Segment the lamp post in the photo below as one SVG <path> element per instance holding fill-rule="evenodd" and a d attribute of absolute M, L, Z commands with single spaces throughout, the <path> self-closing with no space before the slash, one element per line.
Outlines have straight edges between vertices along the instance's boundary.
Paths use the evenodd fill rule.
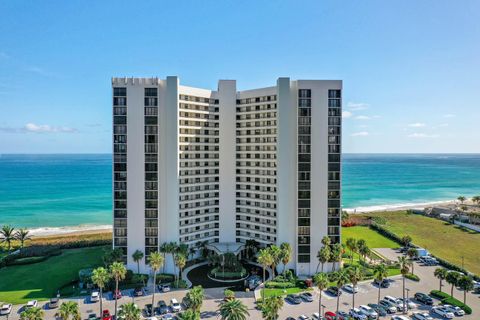
<path fill-rule="evenodd" d="M 411 289 L 407 288 L 405 289 L 407 293 L 406 292 L 407 297 L 405 302 L 404 300 L 404 312 L 407 313 L 408 313 L 408 308 L 409 296 L 409 292 L 410 290 Z"/>

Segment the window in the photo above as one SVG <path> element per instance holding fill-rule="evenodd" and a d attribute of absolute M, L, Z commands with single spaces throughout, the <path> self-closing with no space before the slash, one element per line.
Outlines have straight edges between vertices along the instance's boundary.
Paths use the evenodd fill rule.
<path fill-rule="evenodd" d="M 114 91 L 113 95 L 116 96 L 121 96 L 126 97 L 127 95 L 127 91 L 125 87 L 116 87 L 112 90 Z"/>

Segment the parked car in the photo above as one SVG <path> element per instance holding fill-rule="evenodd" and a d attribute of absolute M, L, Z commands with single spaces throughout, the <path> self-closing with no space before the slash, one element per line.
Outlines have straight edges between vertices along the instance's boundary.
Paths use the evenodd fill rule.
<path fill-rule="evenodd" d="M 428 305 L 433 305 L 433 299 L 425 293 L 417 292 L 414 296 L 415 299 L 423 304 Z"/>
<path fill-rule="evenodd" d="M 358 286 L 354 286 L 351 284 L 347 284 L 343 286 L 343 289 L 347 291 L 348 292 L 353 293 L 353 292 L 357 293 L 358 291 Z"/>
<path fill-rule="evenodd" d="M 163 315 L 162 319 L 166 320 L 170 320 L 177 319 L 173 314 L 168 313 L 168 314 Z"/>
<path fill-rule="evenodd" d="M 106 310 L 103 310 L 102 315 L 102 320 L 112 320 L 112 317 L 108 309 L 104 309 Z"/>
<path fill-rule="evenodd" d="M 378 313 L 376 314 L 378 314 L 383 317 L 384 316 L 386 316 L 388 312 L 387 311 L 384 307 L 378 304 L 369 304 L 367 305 Z"/>
<path fill-rule="evenodd" d="M 392 316 L 391 320 L 410 320 L 407 316 L 399 315 L 396 315 Z"/>
<path fill-rule="evenodd" d="M 336 320 L 337 318 L 337 316 L 334 312 L 328 311 L 324 313 L 324 316 L 326 320 Z"/>
<path fill-rule="evenodd" d="M 174 298 L 172 298 L 170 302 L 170 306 L 173 312 L 180 312 L 181 310 L 181 306 L 179 302 Z"/>
<path fill-rule="evenodd" d="M 117 291 L 114 291 L 112 295 L 113 297 L 113 299 L 117 299 L 117 300 L 121 298 L 122 298 L 122 294 L 120 290 L 115 290 Z"/>
<path fill-rule="evenodd" d="M 87 320 L 97 320 L 99 319 L 95 313 L 90 313 L 88 316 Z"/>
<path fill-rule="evenodd" d="M 407 309 L 413 309 L 417 307 L 417 305 L 409 299 L 404 299 L 406 300 L 405 303 L 407 307 Z M 399 298 L 398 300 L 400 304 L 401 303 L 403 309 L 403 298 Z"/>
<path fill-rule="evenodd" d="M 352 308 L 354 309 L 350 309 L 349 314 L 353 319 L 358 320 L 366 320 L 369 318 L 361 312 L 360 309 L 356 308 Z"/>
<path fill-rule="evenodd" d="M 159 313 L 163 315 L 164 314 L 165 314 L 169 312 L 169 308 L 164 300 L 160 300 L 159 302 L 158 300 L 158 309 Z"/>
<path fill-rule="evenodd" d="M 323 320 L 326 318 L 321 317 L 319 313 L 317 312 L 316 312 L 312 314 L 311 318 L 314 320 Z"/>
<path fill-rule="evenodd" d="M 90 298 L 90 302 L 95 303 L 93 302 L 98 302 L 100 300 L 99 293 L 100 292 L 95 291 L 91 293 Z"/>
<path fill-rule="evenodd" d="M 291 304 L 296 304 L 296 305 L 301 303 L 302 301 L 300 297 L 296 295 L 292 294 L 290 294 L 286 296 L 285 301 L 286 301 Z"/>
<path fill-rule="evenodd" d="M 307 292 L 304 292 L 299 295 L 302 300 L 306 302 L 313 302 L 313 295 L 311 293 Z"/>
<path fill-rule="evenodd" d="M 450 311 L 446 308 L 442 306 L 438 306 L 431 309 L 433 313 L 438 315 L 442 317 L 443 318 L 449 319 L 453 319 L 454 317 L 454 313 Z"/>
<path fill-rule="evenodd" d="M 349 320 L 350 318 L 349 314 L 347 312 L 343 311 L 338 311 L 337 313 L 337 317 L 338 319 L 336 320 Z"/>
<path fill-rule="evenodd" d="M 377 319 L 378 315 L 378 313 L 372 308 L 366 305 L 360 305 L 358 309 L 359 309 L 361 313 L 368 317 L 370 319 Z"/>
<path fill-rule="evenodd" d="M 412 314 L 412 319 L 417 320 L 433 320 L 433 319 L 428 313 L 424 312 L 417 312 Z"/>
<path fill-rule="evenodd" d="M 3 304 L 0 309 L 0 315 L 9 315 L 11 313 L 12 309 L 12 304 Z"/>
<path fill-rule="evenodd" d="M 403 306 L 403 302 L 396 298 L 391 296 L 385 296 L 384 299 L 385 300 L 390 302 L 396 306 L 398 311 L 402 311 L 404 307 Z"/>
<path fill-rule="evenodd" d="M 25 309 L 34 308 L 32 307 L 37 307 L 38 305 L 38 301 L 36 300 L 31 300 L 30 302 L 29 300 L 25 306 Z"/>
<path fill-rule="evenodd" d="M 447 305 L 442 306 L 446 308 L 455 315 L 458 316 L 463 316 L 465 315 L 465 311 L 464 310 L 457 306 Z"/>
<path fill-rule="evenodd" d="M 335 296 L 341 295 L 342 293 L 337 287 L 333 286 L 332 286 L 327 289 L 327 291 L 328 293 Z"/>
<path fill-rule="evenodd" d="M 51 309 L 57 308 L 59 305 L 59 298 L 54 297 L 56 298 L 51 298 L 48 304 L 48 308 Z"/>
<path fill-rule="evenodd" d="M 135 289 L 134 287 L 133 294 L 136 297 L 145 295 L 144 294 L 144 292 L 142 287 L 136 287 Z"/>
<path fill-rule="evenodd" d="M 307 316 L 302 314 L 303 315 L 301 315 L 297 318 L 300 320 L 307 320 L 311 319 Z"/>
<path fill-rule="evenodd" d="M 152 307 L 152 305 L 153 304 L 149 303 L 144 306 L 143 312 L 145 316 L 149 317 L 154 315 L 154 311 Z"/>
<path fill-rule="evenodd" d="M 374 284 L 381 287 L 382 288 L 388 288 L 390 285 L 390 281 L 388 279 L 384 279 L 380 281 L 376 279 L 374 280 Z"/>
<path fill-rule="evenodd" d="M 161 292 L 169 292 L 170 290 L 170 286 L 168 285 L 158 285 L 158 290 Z"/>
<path fill-rule="evenodd" d="M 386 300 L 381 300 L 379 303 L 379 305 L 383 307 L 389 314 L 392 314 L 397 312 L 397 308 L 396 304 L 394 304 Z"/>

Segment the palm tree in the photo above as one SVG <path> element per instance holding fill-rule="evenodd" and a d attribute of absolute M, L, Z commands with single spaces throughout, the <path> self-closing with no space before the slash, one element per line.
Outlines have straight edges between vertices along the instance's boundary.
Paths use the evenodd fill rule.
<path fill-rule="evenodd" d="M 115 309 L 114 313 L 116 319 L 117 317 L 117 310 L 118 312 L 117 303 L 117 296 L 119 281 L 123 280 L 125 278 L 127 270 L 123 264 L 124 263 L 118 262 L 113 262 L 110 266 L 109 270 L 111 274 L 115 281 L 115 291 L 114 295 L 115 299 Z"/>
<path fill-rule="evenodd" d="M 278 246 L 274 245 L 273 245 L 268 248 L 268 249 L 272 258 L 272 262 L 271 266 L 272 268 L 273 276 L 275 276 L 276 270 L 276 266 L 280 263 L 281 259 L 281 256 L 282 252 L 281 250 Z"/>
<path fill-rule="evenodd" d="M 26 241 L 31 239 L 30 235 L 28 234 L 30 233 L 27 229 L 23 228 L 22 228 L 18 230 L 17 230 L 14 236 L 16 240 L 20 241 L 21 245 L 21 248 L 23 248 Z"/>
<path fill-rule="evenodd" d="M 14 239 L 15 241 L 15 234 L 14 232 L 15 228 L 8 225 L 3 225 L 1 229 L 0 230 L 0 236 L 2 237 L 1 242 L 2 243 L 6 242 L 8 247 L 8 249 L 6 250 L 10 251 L 11 247 L 11 243 Z"/>
<path fill-rule="evenodd" d="M 281 273 L 285 273 L 286 265 L 290 262 L 291 258 L 292 250 L 291 245 L 288 243 L 285 242 L 280 245 L 281 253 L 281 260 L 283 264 L 283 272 Z"/>
<path fill-rule="evenodd" d="M 406 235 L 401 238 L 401 243 L 406 247 L 410 246 L 410 245 L 412 241 L 412 240 L 411 236 L 407 235 Z"/>
<path fill-rule="evenodd" d="M 143 259 L 144 255 L 144 253 L 142 251 L 138 250 L 136 250 L 132 255 L 133 260 L 137 263 L 137 274 L 140 274 L 139 269 L 139 262 Z"/>
<path fill-rule="evenodd" d="M 141 311 L 139 307 L 135 304 L 133 302 L 129 302 L 124 304 L 120 307 L 119 316 L 120 319 L 125 320 L 140 320 L 141 318 Z"/>
<path fill-rule="evenodd" d="M 27 309 L 20 314 L 20 320 L 43 320 L 44 315 L 44 311 L 41 308 L 37 307 L 33 307 L 28 309 Z"/>
<path fill-rule="evenodd" d="M 218 310 L 220 314 L 222 320 L 246 320 L 249 315 L 248 309 L 240 300 L 236 299 L 231 299 L 233 300 L 225 301 L 221 302 Z"/>
<path fill-rule="evenodd" d="M 177 279 L 177 289 L 179 285 L 179 283 L 180 277 L 182 273 L 182 271 L 186 264 L 187 260 L 185 255 L 183 254 L 177 254 L 175 257 L 175 264 L 179 269 L 179 273 Z"/>
<path fill-rule="evenodd" d="M 464 275 L 460 277 L 458 281 L 458 285 L 464 292 L 464 304 L 466 304 L 466 296 L 469 291 L 473 290 L 474 286 L 474 284 L 473 280 L 471 276 Z"/>
<path fill-rule="evenodd" d="M 319 315 L 322 315 L 322 291 L 328 286 L 329 282 L 328 275 L 322 272 L 314 275 L 313 279 L 316 285 L 319 290 Z"/>
<path fill-rule="evenodd" d="M 412 268 L 411 273 L 414 274 L 414 259 L 418 257 L 419 256 L 418 252 L 416 248 L 411 248 L 407 250 L 407 255 L 410 259 L 410 264 Z"/>
<path fill-rule="evenodd" d="M 404 314 L 406 313 L 406 309 L 405 290 L 405 282 L 406 276 L 409 272 L 409 262 L 407 258 L 403 256 L 398 257 L 398 259 L 400 266 L 400 271 L 402 275 L 403 285 L 402 295 L 403 299 L 403 310 Z"/>
<path fill-rule="evenodd" d="M 266 248 L 259 250 L 259 254 L 257 258 L 257 262 L 262 265 L 263 269 L 263 282 L 264 284 L 266 280 L 265 277 L 265 268 L 273 264 L 273 259 L 268 249 Z"/>
<path fill-rule="evenodd" d="M 332 280 L 336 282 L 336 286 L 338 290 L 337 298 L 336 313 L 338 313 L 339 307 L 340 295 L 340 291 L 343 286 L 350 281 L 349 276 L 346 270 L 342 269 L 337 272 L 333 274 L 332 275 Z"/>
<path fill-rule="evenodd" d="M 319 262 L 317 265 L 317 267 L 316 271 L 318 272 L 318 268 L 321 263 L 321 267 L 322 265 L 321 272 L 325 271 L 324 270 L 324 264 L 329 261 L 331 254 L 330 249 L 328 246 L 324 246 L 318 251 L 317 256 L 317 258 Z"/>
<path fill-rule="evenodd" d="M 340 263 L 342 259 L 343 249 L 342 245 L 340 243 L 336 243 L 331 246 L 331 250 L 330 261 L 333 262 L 333 266 L 332 271 L 335 271 L 336 267 L 336 263 Z"/>
<path fill-rule="evenodd" d="M 200 312 L 204 297 L 204 291 L 201 285 L 195 286 L 191 289 L 189 291 L 186 296 L 187 296 L 189 302 L 189 306 L 192 310 L 196 312 Z"/>
<path fill-rule="evenodd" d="M 367 256 L 370 252 L 370 251 L 369 247 L 365 244 L 366 245 L 363 245 L 358 248 L 358 252 L 365 262 Z"/>
<path fill-rule="evenodd" d="M 172 261 L 174 261 L 175 252 L 176 252 L 178 246 L 176 242 L 168 242 L 166 246 L 166 253 L 171 255 L 172 257 Z"/>
<path fill-rule="evenodd" d="M 102 305 L 103 301 L 103 290 L 107 284 L 111 277 L 107 269 L 106 269 L 102 267 L 99 267 L 93 270 L 91 279 L 94 284 L 99 288 L 100 298 L 100 314 L 102 313 L 103 307 Z"/>
<path fill-rule="evenodd" d="M 249 259 L 250 259 L 255 255 L 258 250 L 259 246 L 259 244 L 256 240 L 252 239 L 248 239 L 245 243 L 245 247 L 248 260 Z"/>
<path fill-rule="evenodd" d="M 279 312 L 283 306 L 284 302 L 284 300 L 282 296 L 269 296 L 271 297 L 266 297 L 262 302 L 261 304 L 262 318 L 266 320 L 274 320 L 278 319 L 279 316 Z"/>
<path fill-rule="evenodd" d="M 477 205 L 480 204 L 480 196 L 477 195 L 477 196 L 472 197 L 472 202 L 476 203 Z"/>
<path fill-rule="evenodd" d="M 357 249 L 357 240 L 354 238 L 347 238 L 346 241 L 346 245 L 349 250 L 350 250 L 351 254 L 351 262 L 353 265 L 353 255 L 354 253 Z"/>
<path fill-rule="evenodd" d="M 159 252 L 162 253 L 163 259 L 164 257 L 164 263 L 166 260 L 166 255 L 168 252 L 168 243 L 162 243 L 159 248 Z M 163 266 L 163 271 L 161 272 L 165 273 L 165 264 L 166 264 L 165 262 Z"/>
<path fill-rule="evenodd" d="M 162 255 L 158 252 L 152 252 L 149 257 L 148 260 L 149 265 L 153 273 L 153 280 L 152 301 L 152 309 L 155 305 L 155 300 L 156 278 L 157 273 L 160 269 L 164 263 L 164 259 Z"/>
<path fill-rule="evenodd" d="M 364 274 L 360 267 L 357 265 L 353 265 L 348 268 L 347 271 L 349 279 L 352 284 L 354 288 L 352 291 L 352 305 L 354 309 L 355 307 L 355 287 L 357 286 L 358 282 L 362 280 L 364 276 Z"/>
<path fill-rule="evenodd" d="M 198 311 L 194 311 L 194 310 L 189 309 L 181 313 L 179 313 L 176 317 L 177 319 L 182 320 L 200 320 L 200 314 Z"/>
<path fill-rule="evenodd" d="M 443 280 L 445 280 L 448 273 L 448 270 L 440 267 L 440 268 L 435 269 L 434 274 L 435 277 L 439 279 L 439 291 L 442 292 L 442 284 Z"/>
<path fill-rule="evenodd" d="M 80 312 L 79 308 L 78 303 L 71 301 L 67 301 L 62 303 L 59 309 L 59 313 L 60 317 L 64 320 L 70 320 L 68 319 L 76 320 L 80 320 L 81 318 Z"/>
<path fill-rule="evenodd" d="M 451 284 L 451 295 L 453 299 L 453 292 L 454 288 L 458 283 L 460 277 L 460 273 L 459 273 L 455 271 L 449 271 L 447 274 L 446 279 L 447 283 Z"/>
<path fill-rule="evenodd" d="M 466 199 L 464 196 L 459 196 L 458 195 L 457 200 L 459 200 L 462 205 Z"/>
<path fill-rule="evenodd" d="M 379 304 L 380 300 L 381 284 L 384 279 L 388 276 L 388 271 L 387 266 L 383 263 L 376 265 L 374 269 L 374 279 L 377 281 L 378 285 L 378 295 L 377 304 Z"/>

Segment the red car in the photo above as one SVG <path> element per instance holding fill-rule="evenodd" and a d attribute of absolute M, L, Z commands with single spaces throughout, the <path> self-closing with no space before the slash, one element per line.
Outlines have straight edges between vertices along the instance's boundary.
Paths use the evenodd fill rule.
<path fill-rule="evenodd" d="M 122 294 L 120 290 L 118 290 L 114 292 L 113 295 L 113 299 L 117 299 L 117 300 L 121 298 L 122 296 Z"/>
<path fill-rule="evenodd" d="M 324 317 L 325 315 L 326 320 L 336 320 L 336 314 L 334 312 L 328 311 L 326 311 Z"/>
<path fill-rule="evenodd" d="M 108 309 L 104 310 L 103 309 L 102 316 L 102 320 L 111 320 L 112 318 Z"/>

